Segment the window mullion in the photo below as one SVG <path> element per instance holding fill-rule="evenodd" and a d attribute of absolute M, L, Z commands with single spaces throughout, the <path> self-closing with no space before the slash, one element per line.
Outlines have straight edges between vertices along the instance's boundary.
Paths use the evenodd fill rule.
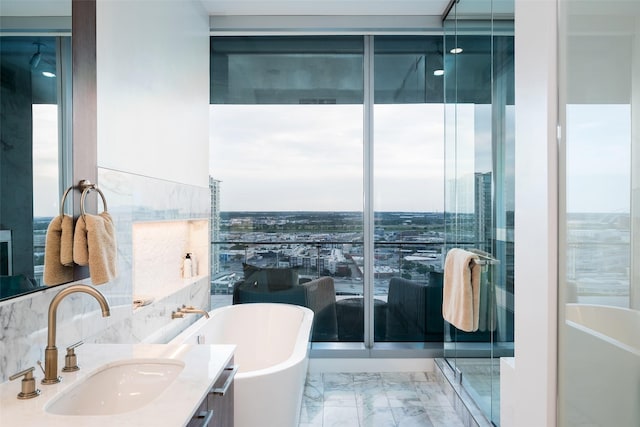
<path fill-rule="evenodd" d="M 374 341 L 373 297 L 374 287 L 374 219 L 373 188 L 373 167 L 374 163 L 373 136 L 374 79 L 373 70 L 374 53 L 373 44 L 373 36 L 364 36 L 364 114 L 363 120 L 364 138 L 363 162 L 364 184 L 364 247 L 363 251 L 364 259 L 364 287 L 363 291 L 364 303 L 364 343 L 366 348 L 372 348 Z"/>

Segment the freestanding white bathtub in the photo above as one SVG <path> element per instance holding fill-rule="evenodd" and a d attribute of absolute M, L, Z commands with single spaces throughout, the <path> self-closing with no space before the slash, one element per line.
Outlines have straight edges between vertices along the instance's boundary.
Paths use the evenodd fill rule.
<path fill-rule="evenodd" d="M 209 320 L 203 317 L 171 341 L 171 343 L 204 344 L 236 344 L 234 364 L 240 365 L 234 383 L 234 427 L 296 427 L 298 423 L 304 386 L 308 365 L 309 342 L 314 313 L 308 308 L 288 304 L 266 303 L 250 303 L 223 307 L 211 311 Z"/>
<path fill-rule="evenodd" d="M 565 425 L 574 425 L 636 427 L 640 425 L 640 311 L 620 307 L 582 304 L 567 304 L 565 311 L 566 320 L 565 339 L 565 372 L 560 373 L 565 379 L 562 394 L 566 400 Z"/>

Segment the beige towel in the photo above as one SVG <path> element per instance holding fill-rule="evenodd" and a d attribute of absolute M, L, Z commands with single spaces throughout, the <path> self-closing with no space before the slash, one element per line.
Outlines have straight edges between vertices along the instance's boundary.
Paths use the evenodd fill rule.
<path fill-rule="evenodd" d="M 73 239 L 74 229 L 73 218 L 68 215 L 63 215 L 62 219 L 61 228 L 60 256 L 60 261 L 62 265 L 67 266 L 73 266 Z"/>
<path fill-rule="evenodd" d="M 444 319 L 459 329 L 466 332 L 477 331 L 479 322 L 480 280 L 481 266 L 474 262 L 480 258 L 476 254 L 455 247 L 448 252 L 445 260 L 443 294 L 443 306 L 442 310 Z"/>
<path fill-rule="evenodd" d="M 74 232 L 73 249 L 73 259 L 75 263 L 81 266 L 87 266 L 89 263 L 89 251 L 87 237 L 87 231 L 84 218 L 85 217 L 81 216 L 77 220 Z"/>
<path fill-rule="evenodd" d="M 88 265 L 92 282 L 95 285 L 103 284 L 115 278 L 117 274 L 116 268 L 117 264 L 117 253 L 115 229 L 111 216 L 107 212 L 103 212 L 98 215 L 86 214 L 78 219 L 74 235 L 73 250 L 73 255 L 75 263 L 82 266 Z"/>
<path fill-rule="evenodd" d="M 66 266 L 61 263 L 61 241 L 63 234 L 63 230 L 64 216 L 56 216 L 50 223 L 47 230 L 45 242 L 45 252 L 43 280 L 45 285 L 54 285 L 69 282 L 73 280 L 73 266 Z"/>
<path fill-rule="evenodd" d="M 488 331 L 496 331 L 496 300 L 495 287 L 487 279 L 487 274 L 481 274 L 480 285 L 479 321 L 478 326 L 478 330 L 483 332 Z"/>

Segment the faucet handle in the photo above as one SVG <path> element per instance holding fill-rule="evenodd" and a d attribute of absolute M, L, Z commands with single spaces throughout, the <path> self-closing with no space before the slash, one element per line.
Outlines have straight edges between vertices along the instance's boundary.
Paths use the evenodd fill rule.
<path fill-rule="evenodd" d="M 74 349 L 85 343 L 81 340 L 78 342 L 73 344 L 66 349 L 67 353 L 65 357 L 65 365 L 62 369 L 63 372 L 72 372 L 77 371 L 80 369 L 77 363 L 77 358 Z"/>
<path fill-rule="evenodd" d="M 184 307 L 184 305 L 181 307 L 179 307 L 175 310 L 177 311 L 172 311 L 171 315 L 171 319 L 183 318 L 184 316 L 184 312 L 182 311 Z"/>
<path fill-rule="evenodd" d="M 21 382 L 21 392 L 17 394 L 17 399 L 28 399 L 36 397 L 40 394 L 40 390 L 36 389 L 35 380 L 33 376 L 34 366 L 24 370 L 13 375 L 8 378 L 12 381 L 19 378 L 23 376 L 24 377 Z"/>

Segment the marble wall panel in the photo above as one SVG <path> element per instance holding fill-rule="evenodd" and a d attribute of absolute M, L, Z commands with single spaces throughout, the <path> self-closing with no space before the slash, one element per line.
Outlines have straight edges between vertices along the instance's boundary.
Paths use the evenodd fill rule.
<path fill-rule="evenodd" d="M 57 345 L 64 355 L 64 348 L 82 339 L 86 342 L 126 343 L 144 341 L 165 342 L 197 319 L 195 315 L 172 321 L 170 311 L 183 303 L 205 309 L 209 307 L 209 291 L 208 276 L 200 277 L 183 287 L 176 290 L 176 295 L 169 294 L 145 307 L 133 310 L 133 224 L 146 221 L 176 221 L 209 218 L 210 206 L 209 189 L 100 168 L 98 172 L 98 186 L 106 197 L 108 208 L 116 226 L 118 249 L 118 276 L 115 280 L 97 287 L 106 297 L 111 307 L 111 317 L 102 318 L 97 302 L 90 296 L 83 294 L 72 294 L 60 303 L 57 315 Z M 47 318 L 50 300 L 63 288 L 56 287 L 39 292 L 0 302 L 0 381 L 6 381 L 11 374 L 35 365 L 38 360 L 43 360 L 47 337 Z M 36 377 L 40 378 L 42 374 L 36 369 Z M 80 283 L 91 283 L 88 279 Z M 158 242 L 163 242 L 160 234 Z M 159 258 L 159 263 L 167 261 Z"/>

